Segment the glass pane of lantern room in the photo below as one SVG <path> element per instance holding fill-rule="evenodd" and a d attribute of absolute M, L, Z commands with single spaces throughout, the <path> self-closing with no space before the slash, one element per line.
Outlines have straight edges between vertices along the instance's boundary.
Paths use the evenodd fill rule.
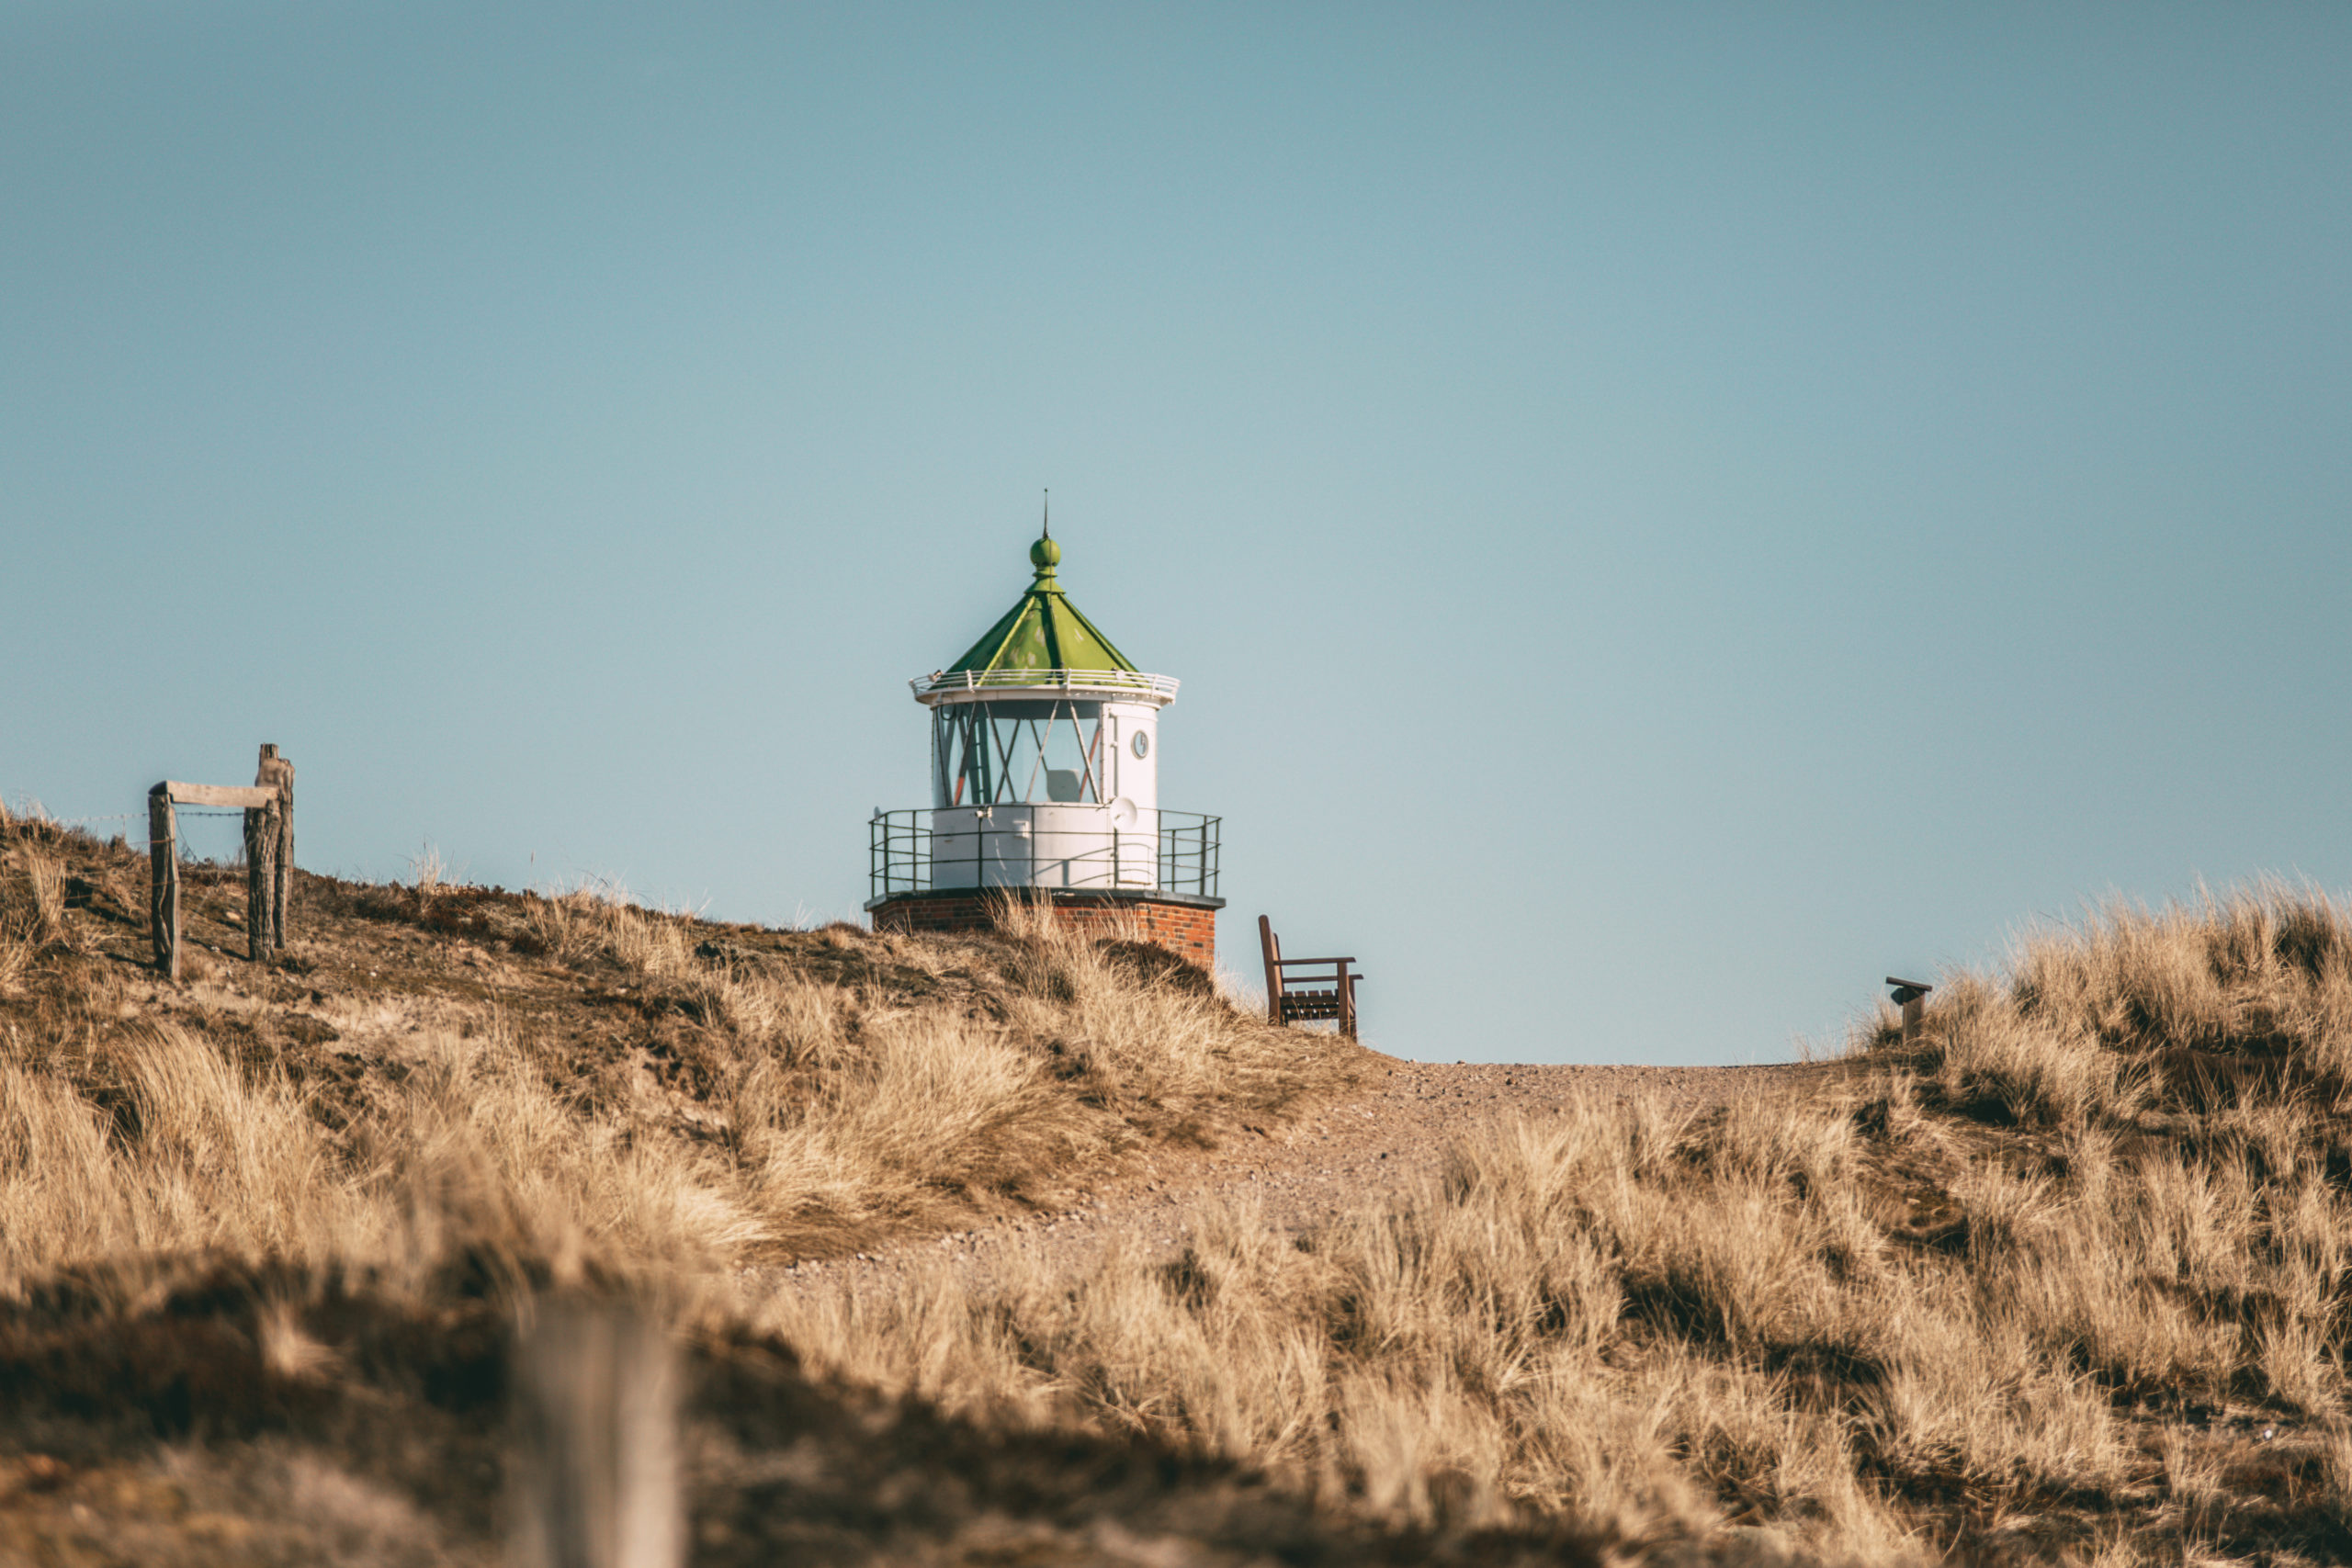
<path fill-rule="evenodd" d="M 1001 774 L 992 802 L 1021 803 L 1042 797 L 1042 762 L 1038 719 L 1005 710 L 1017 706 L 1023 708 L 1045 705 L 990 705 L 989 726 L 995 762 Z"/>
<path fill-rule="evenodd" d="M 1101 719 L 1099 704 L 1061 703 L 1044 727 L 1044 798 L 1062 803 L 1099 803 L 1103 797 L 1099 786 L 1102 770 Z"/>
<path fill-rule="evenodd" d="M 934 710 L 933 741 L 935 804 L 944 807 L 989 805 L 1002 793 L 1002 776 L 985 705 L 955 704 Z"/>
<path fill-rule="evenodd" d="M 1104 798 L 1102 725 L 1100 702 L 1012 701 L 945 706 L 934 711 L 934 784 L 936 804 L 945 807 L 1047 802 L 1098 803 Z"/>

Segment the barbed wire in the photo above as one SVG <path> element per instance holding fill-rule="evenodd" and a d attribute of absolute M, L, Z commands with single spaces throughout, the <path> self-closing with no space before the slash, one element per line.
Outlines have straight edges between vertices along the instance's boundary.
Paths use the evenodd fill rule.
<path fill-rule="evenodd" d="M 125 849 L 151 852 L 160 841 L 171 844 L 179 861 L 186 865 L 232 868 L 243 863 L 243 849 L 240 845 L 227 861 L 199 858 L 185 835 L 176 833 L 167 841 L 117 834 Z M 79 828 L 95 823 L 125 822 L 146 819 L 147 812 L 128 812 L 65 818 L 26 814 L 14 817 L 10 825 L 19 829 L 39 827 L 57 829 Z M 241 819 L 248 814 L 246 808 L 205 807 L 173 803 L 174 822 L 191 818 L 213 821 Z"/>
<path fill-rule="evenodd" d="M 183 861 L 191 863 L 198 863 L 194 858 L 194 852 L 184 838 L 166 840 L 124 839 L 122 847 L 127 850 L 137 851 L 151 851 L 159 843 L 170 843 L 179 852 Z"/>
<path fill-rule="evenodd" d="M 28 827 L 40 825 L 58 828 L 74 827 L 96 822 L 127 821 L 145 818 L 146 812 L 59 818 L 43 815 L 17 814 L 11 817 L 15 825 Z M 243 816 L 247 808 L 199 807 L 175 803 L 173 809 L 175 815 L 216 818 Z"/>

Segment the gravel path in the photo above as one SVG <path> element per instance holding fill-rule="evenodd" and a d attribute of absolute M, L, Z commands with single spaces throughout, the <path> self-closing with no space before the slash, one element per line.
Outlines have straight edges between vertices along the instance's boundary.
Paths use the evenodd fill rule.
<path fill-rule="evenodd" d="M 1003 1221 L 940 1236 L 910 1240 L 855 1257 L 791 1265 L 771 1282 L 787 1290 L 848 1280 L 858 1289 L 944 1256 L 979 1277 L 1014 1251 L 1041 1257 L 1056 1273 L 1084 1266 L 1116 1235 L 1151 1252 L 1173 1257 L 1184 1246 L 1202 1210 L 1217 1202 L 1253 1198 L 1271 1222 L 1295 1232 L 1371 1200 L 1395 1194 L 1438 1170 L 1449 1136 L 1486 1121 L 1543 1113 L 1577 1096 L 1646 1094 L 1694 1111 L 1726 1102 L 1733 1097 L 1829 1083 L 1843 1071 L 1836 1062 L 1702 1067 L 1431 1064 L 1389 1059 L 1366 1083 L 1290 1123 L 1249 1131 L 1215 1151 L 1160 1150 L 1121 1176 L 1097 1184 L 1066 1212 Z"/>

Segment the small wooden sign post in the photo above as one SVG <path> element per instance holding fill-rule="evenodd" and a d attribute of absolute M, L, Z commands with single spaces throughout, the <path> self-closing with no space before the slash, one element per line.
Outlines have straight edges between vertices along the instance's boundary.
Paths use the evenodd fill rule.
<path fill-rule="evenodd" d="M 285 945 L 293 860 L 292 812 L 294 769 L 274 745 L 265 744 L 254 786 L 222 786 L 164 780 L 149 791 L 151 867 L 151 931 L 156 967 L 171 979 L 178 980 L 182 926 L 175 806 L 193 805 L 244 809 L 243 836 L 247 872 L 249 957 L 259 962 Z"/>
<path fill-rule="evenodd" d="M 1928 984 L 1889 976 L 1883 982 L 1893 988 L 1893 999 L 1901 1009 L 1902 1039 L 1905 1045 L 1917 1044 L 1924 1012 L 1924 998 L 1934 988 Z"/>

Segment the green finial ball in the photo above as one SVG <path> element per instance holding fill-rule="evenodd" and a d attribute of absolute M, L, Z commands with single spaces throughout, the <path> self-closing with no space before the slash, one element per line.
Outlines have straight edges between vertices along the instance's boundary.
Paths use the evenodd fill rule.
<path fill-rule="evenodd" d="M 1029 556 L 1040 575 L 1051 571 L 1062 558 L 1059 545 L 1049 537 L 1042 537 L 1030 546 Z"/>

